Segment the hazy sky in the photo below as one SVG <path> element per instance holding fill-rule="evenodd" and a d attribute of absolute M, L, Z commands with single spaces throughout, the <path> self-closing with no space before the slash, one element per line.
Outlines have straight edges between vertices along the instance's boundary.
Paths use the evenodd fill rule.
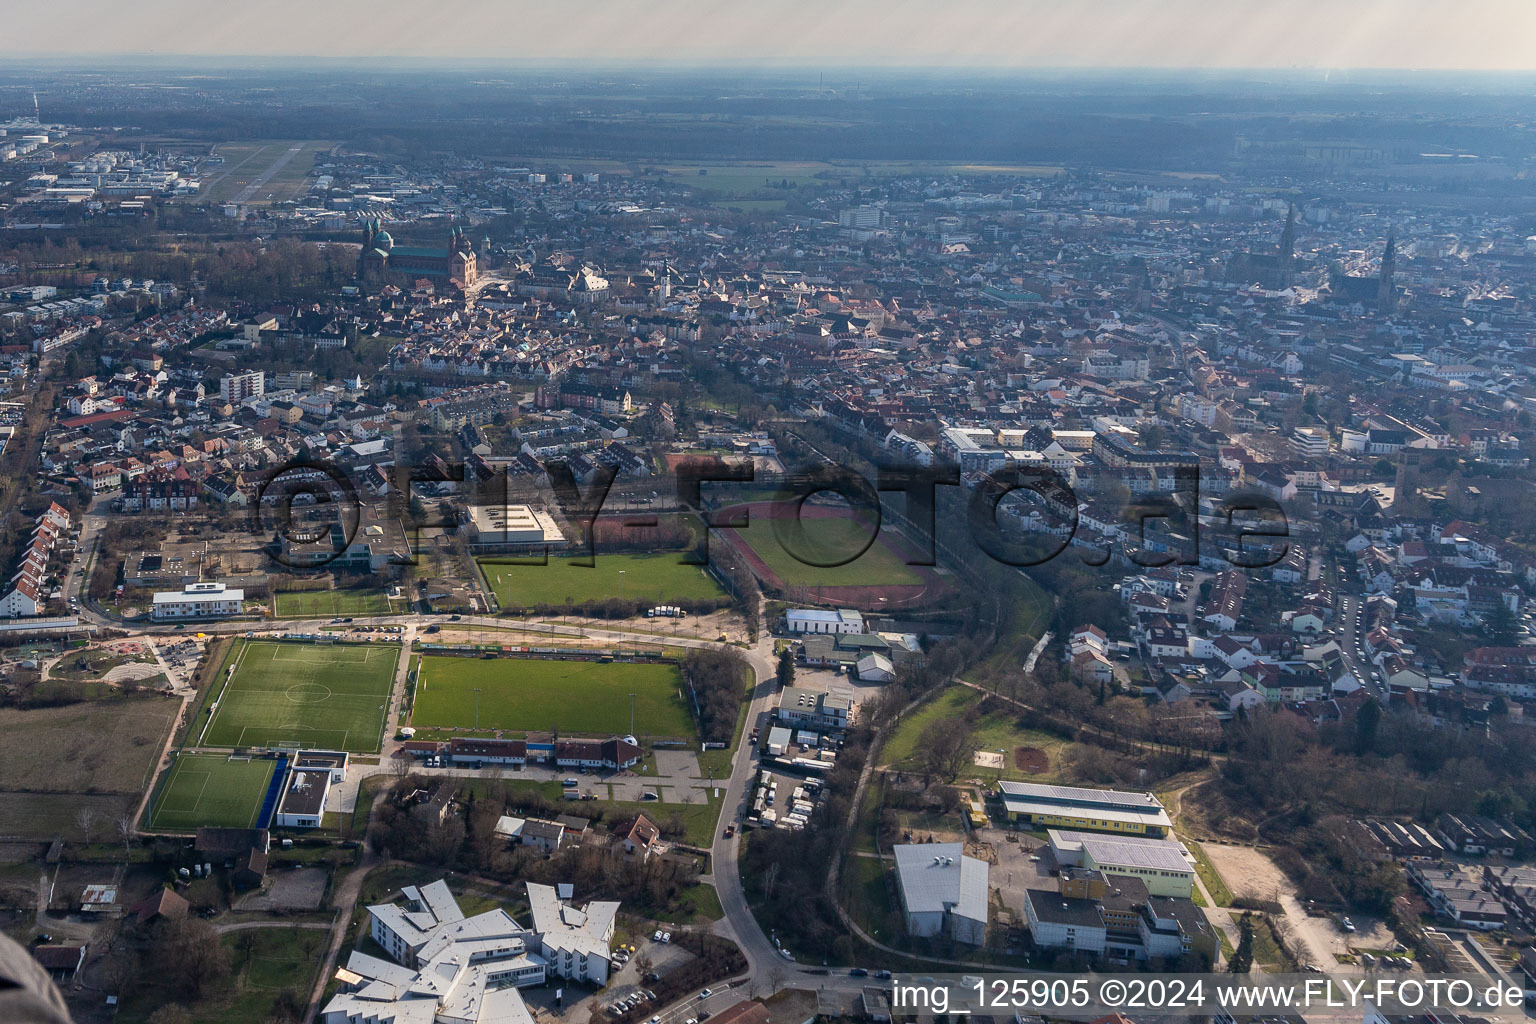
<path fill-rule="evenodd" d="M 206 54 L 460 57 L 723 63 L 734 59 L 839 65 L 1236 67 L 1532 69 L 1536 64 L 1536 0 L 775 0 L 577 0 L 232 0 L 57 0 L 6 5 L 0 52 L 11 57 L 74 54 Z"/>

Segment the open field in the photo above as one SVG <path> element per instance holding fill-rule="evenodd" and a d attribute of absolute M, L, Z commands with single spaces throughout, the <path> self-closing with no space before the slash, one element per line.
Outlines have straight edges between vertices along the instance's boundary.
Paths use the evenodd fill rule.
<path fill-rule="evenodd" d="M 345 589 L 339 590 L 294 591 L 279 592 L 274 596 L 277 618 L 292 618 L 331 616 L 384 615 L 392 612 L 390 601 L 382 590 Z"/>
<path fill-rule="evenodd" d="M 0 788 L 38 793 L 140 794 L 148 783 L 163 742 L 181 705 L 179 701 L 159 696 L 104 698 L 52 708 L 0 710 Z"/>
<path fill-rule="evenodd" d="M 518 732 L 558 730 L 562 735 L 603 736 L 628 734 L 631 727 L 630 694 L 634 694 L 634 731 L 638 737 L 692 738 L 697 734 L 691 715 L 680 694 L 681 674 L 674 665 L 519 659 L 481 659 L 446 656 L 424 656 L 412 717 L 413 726 L 475 728 L 477 699 L 479 729 Z"/>
<path fill-rule="evenodd" d="M 0 834 L 7 838 L 47 841 L 60 837 L 72 841 L 83 841 L 88 837 L 80 825 L 82 812 L 90 812 L 89 819 L 92 823 L 91 839 L 98 842 L 109 835 L 115 837 L 117 824 L 126 814 L 131 818 L 137 806 L 138 794 L 70 794 L 66 800 L 55 793 L 0 792 Z"/>
<path fill-rule="evenodd" d="M 780 534 L 791 529 L 783 519 L 776 524 L 774 517 L 792 514 L 791 508 L 775 502 L 759 502 L 722 511 L 721 521 L 738 521 L 745 511 L 746 526 L 718 531 L 732 550 L 743 553 L 753 564 L 753 569 L 772 589 L 816 588 L 833 592 L 821 595 L 829 600 L 838 600 L 837 589 L 858 588 L 840 597 L 850 604 L 872 604 L 879 596 L 897 604 L 922 596 L 936 581 L 906 563 L 905 546 L 895 531 L 885 527 L 871 543 L 869 525 L 829 508 L 807 505 L 802 508 L 800 522 L 803 529 L 787 535 L 790 551 Z M 844 564 L 829 565 L 862 550 L 861 554 Z M 723 552 L 715 558 L 729 557 Z"/>
<path fill-rule="evenodd" d="M 178 757 L 150 812 L 150 823 L 153 828 L 182 831 L 195 829 L 199 826 L 255 827 L 276 763 L 269 759 L 233 761 L 223 754 L 183 754 Z"/>
<path fill-rule="evenodd" d="M 867 161 L 834 163 L 819 161 L 776 161 L 766 160 L 700 164 L 671 164 L 662 166 L 672 183 L 688 186 L 726 201 L 748 197 L 767 199 L 790 196 L 805 188 L 853 185 L 887 178 L 915 176 L 964 175 L 1032 178 L 1057 176 L 1065 171 L 1057 165 L 997 164 L 949 164 L 919 161 Z"/>
<path fill-rule="evenodd" d="M 211 721 L 196 745 L 233 747 L 274 746 L 285 743 L 362 753 L 379 750 L 384 716 L 400 651 L 396 645 L 313 645 L 249 640 L 237 646 L 227 664 L 234 669 L 218 698 Z"/>
<path fill-rule="evenodd" d="M 811 161 L 765 161 L 759 162 L 717 165 L 669 165 L 663 168 L 674 184 L 682 184 L 726 199 L 754 196 L 769 198 L 786 195 L 782 185 L 806 186 L 829 183 L 816 177 L 818 173 L 829 172 L 855 179 L 862 177 L 862 171 L 855 168 L 838 168 L 826 163 Z"/>
<path fill-rule="evenodd" d="M 713 600 L 723 595 L 720 586 L 697 565 L 680 564 L 681 553 L 643 554 L 596 554 L 591 567 L 572 565 L 570 559 L 551 559 L 548 565 L 517 564 L 482 558 L 481 569 L 502 608 L 531 606 L 539 604 L 562 605 L 568 602 L 577 606 L 614 597 L 651 600 L 658 604 Z"/>
<path fill-rule="evenodd" d="M 331 149 L 332 143 L 325 141 L 270 140 L 222 143 L 216 151 L 226 161 L 213 169 L 204 180 L 202 191 L 197 201 L 214 204 L 235 201 L 261 205 L 287 201 L 301 194 L 305 180 L 314 167 L 316 154 Z"/>
<path fill-rule="evenodd" d="M 318 952 L 324 948 L 326 932 L 318 929 L 278 925 L 227 933 L 219 938 L 229 955 L 232 971 L 209 985 L 201 997 L 187 1006 L 191 1020 L 201 1024 L 245 1024 L 249 1022 L 283 1019 L 282 997 L 285 990 L 307 994 L 318 966 Z M 121 1024 L 142 1024 L 169 1002 L 184 998 L 155 977 L 146 977 L 142 983 L 131 986 L 115 1019 Z"/>
<path fill-rule="evenodd" d="M 712 205 L 718 208 L 733 210 L 748 213 L 775 213 L 780 212 L 786 207 L 786 200 L 780 199 L 726 199 L 714 201 Z"/>
<path fill-rule="evenodd" d="M 1004 708 L 977 717 L 973 738 L 977 751 L 1005 751 L 1003 770 L 971 766 L 962 771 L 961 777 L 998 778 L 1025 781 L 1054 781 L 1061 777 L 1063 755 L 1069 745 L 1066 741 L 1041 731 L 1018 726 L 1017 717 Z M 950 687 L 933 700 L 906 715 L 881 749 L 880 762 L 901 770 L 920 772 L 918 752 L 922 736 L 937 721 L 965 716 L 978 706 L 986 695 L 971 688 L 957 685 Z M 1044 772 L 1030 772 L 1017 767 L 1021 760 L 1032 767 L 1044 762 L 1048 766 Z M 1022 759 L 1017 756 L 1021 748 L 1029 753 Z"/>

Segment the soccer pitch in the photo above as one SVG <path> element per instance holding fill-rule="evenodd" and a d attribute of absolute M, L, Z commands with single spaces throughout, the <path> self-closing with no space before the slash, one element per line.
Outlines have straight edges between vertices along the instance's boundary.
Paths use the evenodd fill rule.
<path fill-rule="evenodd" d="M 315 616 L 387 615 L 391 612 L 391 603 L 382 591 L 350 589 L 345 590 L 294 591 L 280 592 L 275 595 L 277 617 L 285 618 Z"/>
<path fill-rule="evenodd" d="M 479 731 L 558 731 L 563 735 L 603 737 L 630 733 L 631 692 L 634 696 L 634 727 L 639 737 L 691 738 L 697 735 L 693 719 L 680 693 L 681 673 L 671 664 L 617 663 L 512 658 L 478 659 L 448 656 L 425 656 L 422 661 L 412 719 L 414 727 L 475 729 L 477 698 Z"/>
<path fill-rule="evenodd" d="M 168 830 L 190 830 L 201 826 L 254 828 L 276 764 L 272 759 L 231 760 L 224 754 L 184 754 L 179 756 L 152 810 L 150 827 Z"/>
<path fill-rule="evenodd" d="M 516 564 L 488 559 L 480 561 L 486 580 L 503 608 L 542 605 L 581 605 L 614 597 L 665 604 L 695 600 L 706 601 L 722 596 L 722 590 L 700 565 L 680 564 L 681 552 L 657 554 L 597 554 L 591 567 L 573 565 L 570 558 L 551 558 L 548 565 Z"/>
<path fill-rule="evenodd" d="M 316 645 L 257 641 L 239 643 L 228 664 L 234 671 L 224 684 L 211 720 L 197 745 L 221 747 L 261 747 L 295 743 L 307 747 L 363 753 L 380 750 L 384 718 L 400 651 L 397 645 Z"/>

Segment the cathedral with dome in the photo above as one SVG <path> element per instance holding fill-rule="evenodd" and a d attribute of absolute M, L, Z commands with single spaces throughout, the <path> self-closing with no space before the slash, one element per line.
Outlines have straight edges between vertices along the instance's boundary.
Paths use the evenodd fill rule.
<path fill-rule="evenodd" d="M 364 222 L 364 240 L 359 257 L 357 273 L 360 281 L 366 284 L 393 284 L 407 288 L 423 277 L 440 286 L 451 283 L 461 289 L 467 289 L 475 283 L 478 275 L 476 255 L 462 227 L 454 227 L 449 234 L 446 247 L 442 248 L 398 246 L 376 217 Z"/>

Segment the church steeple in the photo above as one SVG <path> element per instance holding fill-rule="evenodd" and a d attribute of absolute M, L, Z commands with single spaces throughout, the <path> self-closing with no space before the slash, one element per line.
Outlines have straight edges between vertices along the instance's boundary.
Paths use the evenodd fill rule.
<path fill-rule="evenodd" d="M 1391 312 L 1395 307 L 1396 302 L 1395 283 L 1395 233 L 1390 230 L 1381 264 L 1378 286 L 1377 309 L 1381 312 Z"/>
<path fill-rule="evenodd" d="M 1295 226 L 1295 205 L 1290 203 L 1284 229 L 1279 244 L 1279 255 L 1281 260 L 1289 262 L 1294 258 Z"/>

